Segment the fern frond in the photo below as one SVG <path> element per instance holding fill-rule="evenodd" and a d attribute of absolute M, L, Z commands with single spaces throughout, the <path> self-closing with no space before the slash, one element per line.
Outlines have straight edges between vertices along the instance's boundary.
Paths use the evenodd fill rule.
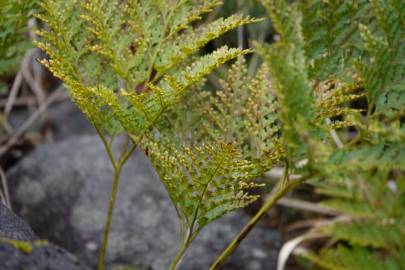
<path fill-rule="evenodd" d="M 337 223 L 330 227 L 323 229 L 328 233 L 332 234 L 335 239 L 348 241 L 351 245 L 366 246 L 370 246 L 374 248 L 396 248 L 400 250 L 405 250 L 404 242 L 402 241 L 404 234 L 402 227 L 405 225 L 404 220 L 395 219 L 381 220 L 368 220 L 366 219 L 359 222 L 341 223 Z"/>
<path fill-rule="evenodd" d="M 404 1 L 330 1 L 312 0 L 297 2 L 292 1 L 263 0 L 280 39 L 272 45 L 259 45 L 258 50 L 270 68 L 273 85 L 279 101 L 281 134 L 288 159 L 292 160 L 305 152 L 305 143 L 309 144 L 307 156 L 310 166 L 316 173 L 311 183 L 317 187 L 316 191 L 328 197 L 323 203 L 342 213 L 345 221 L 335 221 L 330 226 L 314 229 L 330 236 L 336 244 L 322 248 L 317 254 L 308 252 L 304 255 L 320 267 L 326 269 L 401 269 L 405 261 L 404 232 L 404 183 L 405 159 L 403 114 L 404 110 L 404 19 Z M 331 130 L 330 141 L 324 130 L 350 127 L 345 133 Z M 360 105 L 366 113 L 352 107 Z M 326 121 L 332 123 L 324 125 Z"/>
<path fill-rule="evenodd" d="M 249 194 L 246 190 L 260 186 L 251 181 L 256 176 L 253 165 L 249 162 L 243 159 L 242 155 L 235 149 L 233 145 L 220 142 L 216 144 L 204 144 L 200 146 L 189 147 L 185 146 L 177 147 L 167 138 L 162 137 L 157 140 L 151 139 L 145 142 L 144 147 L 155 166 L 173 202 L 184 216 L 180 215 L 180 218 L 184 218 L 191 233 L 198 233 L 204 226 L 231 211 L 243 207 L 256 200 L 258 196 Z"/>
<path fill-rule="evenodd" d="M 404 55 L 404 23 L 403 14 L 404 4 L 400 1 L 324 1 L 312 0 L 300 5 L 304 16 L 303 25 L 303 30 L 305 49 L 308 59 L 309 77 L 317 81 L 323 81 L 333 76 L 337 76 L 342 80 L 349 83 L 353 82 L 353 73 L 357 73 L 366 91 L 371 106 L 376 106 L 375 113 L 387 115 L 400 115 L 403 111 L 402 102 L 405 98 L 403 92 L 403 62 L 397 59 L 402 59 Z"/>
<path fill-rule="evenodd" d="M 274 149 L 274 142 L 277 138 L 278 127 L 276 123 L 276 112 L 277 106 L 272 92 L 272 88 L 267 67 L 264 65 L 260 68 L 255 78 L 250 78 L 247 73 L 247 69 L 243 58 L 238 58 L 237 62 L 233 65 L 229 71 L 228 79 L 220 81 L 222 88 L 217 91 L 209 100 L 210 105 L 207 110 L 208 118 L 203 124 L 204 129 L 201 129 L 200 136 L 208 136 L 214 140 L 222 140 L 240 145 L 245 157 L 252 159 L 259 159 Z"/>
<path fill-rule="evenodd" d="M 253 179 L 261 175 L 277 163 L 284 155 L 278 140 L 276 117 L 276 107 L 266 66 L 261 67 L 255 78 L 248 77 L 245 60 L 240 56 L 229 70 L 227 78 L 221 81 L 222 87 L 214 93 L 202 90 L 201 87 L 194 87 L 194 91 L 186 95 L 185 101 L 170 110 L 165 116 L 160 119 L 154 129 L 155 135 L 146 137 L 141 144 L 153 163 L 173 202 L 176 206 L 179 216 L 183 221 L 183 231 L 189 231 L 185 245 L 194 239 L 201 229 L 209 223 L 231 211 L 243 207 L 257 199 L 257 195 L 249 195 L 248 190 L 262 186 L 254 183 Z M 177 79 L 166 83 L 181 85 L 181 80 Z"/>
<path fill-rule="evenodd" d="M 175 12 L 173 18 L 173 33 L 177 33 L 190 27 L 190 24 L 198 20 L 202 19 L 202 15 L 210 12 L 216 7 L 222 4 L 222 0 L 217 0 L 203 1 L 200 0 L 196 1 L 183 1 L 183 4 L 179 6 L 179 7 Z"/>
<path fill-rule="evenodd" d="M 306 60 L 303 42 L 301 24 L 302 16 L 295 6 L 289 6 L 285 1 L 277 0 L 273 1 L 267 0 L 263 2 L 269 13 L 271 19 L 277 30 L 280 35 L 280 40 L 271 46 L 263 45 L 258 45 L 258 51 L 269 66 L 273 81 L 273 85 L 278 98 L 280 110 L 279 117 L 282 122 L 283 143 L 285 147 L 287 157 L 292 160 L 299 155 L 303 153 L 305 146 L 302 139 L 313 133 L 313 128 L 310 124 L 311 120 L 314 119 L 315 111 L 314 107 L 315 101 L 308 77 L 308 72 L 306 66 Z"/>
<path fill-rule="evenodd" d="M 331 166 L 337 166 L 330 170 L 334 170 L 339 171 L 339 168 L 354 170 L 368 171 L 374 168 L 378 168 L 382 170 L 388 169 L 405 169 L 405 146 L 402 144 L 389 144 L 381 143 L 374 145 L 366 145 L 362 147 L 358 147 L 352 150 L 344 150 L 336 151 L 331 157 Z"/>
<path fill-rule="evenodd" d="M 158 118 L 171 106 L 178 103 L 186 90 L 192 85 L 199 82 L 215 68 L 231 59 L 249 52 L 248 50 L 230 49 L 223 47 L 210 54 L 200 58 L 190 67 L 176 78 L 175 77 L 167 76 L 156 85 L 148 84 L 149 92 L 139 94 L 131 93 L 126 90 L 122 90 L 121 93 L 115 93 L 110 89 L 101 87 L 97 88 L 87 88 L 91 93 L 99 99 L 105 109 L 110 109 L 115 118 L 120 122 L 127 132 L 137 136 L 142 134 L 155 124 Z"/>
<path fill-rule="evenodd" d="M 240 15 L 234 15 L 224 19 L 221 18 L 207 25 L 200 26 L 199 28 L 191 30 L 180 35 L 170 36 L 163 44 L 164 49 L 159 55 L 158 53 L 156 68 L 158 75 L 163 73 L 183 61 L 199 49 L 204 46 L 210 41 L 235 28 L 242 25 L 259 21 L 248 17 L 244 17 Z"/>
<path fill-rule="evenodd" d="M 363 256 L 377 256 L 380 252 L 386 254 L 383 258 L 394 264 L 401 265 L 401 256 L 405 251 L 405 246 L 402 240 L 405 236 L 405 213 L 404 188 L 405 178 L 401 177 L 394 180 L 389 178 L 392 172 L 404 170 L 404 158 L 403 144 L 398 143 L 369 145 L 357 147 L 351 151 L 342 149 L 338 155 L 350 157 L 350 160 L 335 158 L 330 159 L 339 167 L 324 168 L 328 176 L 328 183 L 320 184 L 321 188 L 316 190 L 320 193 L 333 197 L 321 202 L 347 216 L 345 221 L 337 221 L 328 226 L 316 229 L 329 235 L 336 241 L 347 243 L 353 247 L 365 248 Z M 329 252 L 338 252 L 338 248 L 324 248 L 317 257 L 310 257 L 314 262 L 328 269 L 327 262 L 330 258 L 323 256 Z M 347 263 L 342 269 L 351 269 Z M 340 189 L 340 193 L 335 192 Z"/>
<path fill-rule="evenodd" d="M 303 15 L 303 34 L 305 42 L 305 51 L 309 60 L 308 65 L 310 78 L 314 80 L 321 81 L 327 80 L 331 75 L 338 77 L 347 82 L 351 82 L 352 66 L 352 61 L 361 55 L 361 49 L 357 46 L 361 42 L 361 38 L 357 28 L 360 23 L 370 23 L 371 20 L 370 7 L 367 0 L 351 1 L 331 1 L 309 0 L 303 2 L 300 9 Z"/>
<path fill-rule="evenodd" d="M 405 91 L 403 83 L 405 63 L 398 59 L 403 59 L 405 55 L 405 26 L 403 22 L 403 12 L 405 4 L 400 1 L 388 1 L 383 3 L 378 1 L 371 1 L 372 13 L 376 19 L 377 25 L 374 29 L 363 24 L 359 27 L 364 46 L 365 55 L 356 62 L 356 70 L 364 82 L 370 103 L 376 104 L 376 112 L 382 114 L 391 114 L 398 110 L 400 114 L 403 107 L 396 105 L 398 102 L 392 102 L 392 95 L 399 99 L 404 99 Z"/>
<path fill-rule="evenodd" d="M 245 61 L 242 56 L 229 69 L 226 79 L 220 80 L 221 87 L 214 93 L 197 88 L 186 96 L 185 101 L 170 112 L 160 123 L 159 132 L 167 135 L 173 140 L 181 142 L 187 142 L 191 145 L 195 144 L 221 141 L 235 145 L 245 159 L 252 161 L 256 164 L 258 173 L 267 171 L 284 156 L 279 141 L 278 126 L 276 122 L 277 112 L 277 106 L 270 81 L 269 72 L 264 64 L 253 79 L 248 75 Z"/>
<path fill-rule="evenodd" d="M 349 83 L 345 83 L 334 80 L 328 80 L 321 82 L 315 90 L 317 95 L 316 108 L 318 116 L 323 119 L 333 117 L 345 115 L 349 114 L 351 112 L 359 112 L 359 110 L 347 108 L 342 106 L 347 104 L 364 96 L 364 93 L 355 93 L 362 86 L 361 82 Z"/>
<path fill-rule="evenodd" d="M 45 0 L 43 6 L 46 14 L 37 16 L 48 24 L 50 29 L 38 33 L 44 38 L 38 45 L 50 55 L 50 61 L 41 61 L 58 77 L 64 81 L 73 99 L 97 128 L 102 139 L 105 131 L 114 134 L 125 131 L 135 144 L 140 146 L 150 157 L 176 208 L 183 225 L 183 232 L 188 231 L 188 235 L 183 234 L 183 244 L 187 246 L 205 225 L 233 210 L 243 207 L 257 199 L 257 195 L 250 195 L 246 190 L 260 186 L 251 181 L 265 170 L 262 162 L 248 160 L 231 144 L 214 141 L 199 141 L 191 146 L 171 135 L 178 130 L 162 130 L 160 123 L 165 119 L 171 119 L 166 113 L 170 109 L 174 110 L 189 89 L 203 83 L 207 75 L 224 63 L 251 52 L 247 50 L 229 48 L 225 46 L 203 56 L 197 54 L 199 50 L 212 40 L 236 27 L 257 21 L 248 17 L 236 15 L 196 27 L 201 15 L 208 12 L 220 2 L 216 0 L 192 0 L 154 1 L 140 0 L 118 1 L 95 0 L 77 1 Z M 103 263 L 108 235 L 106 233 L 100 263 Z M 268 168 L 281 155 L 276 155 L 265 164 Z M 119 166 L 112 156 L 112 162 L 117 172 Z M 113 204 L 112 199 L 109 206 L 112 214 Z"/>
<path fill-rule="evenodd" d="M 75 1 L 46 0 L 42 5 L 46 13 L 38 16 L 50 26 L 50 30 L 38 32 L 45 39 L 37 44 L 50 55 L 51 60 L 45 63 L 54 74 L 63 80 L 69 89 L 72 97 L 89 118 L 101 127 L 107 128 L 112 122 L 117 123 L 135 137 L 155 124 L 156 120 L 171 106 L 177 103 L 189 87 L 202 81 L 215 68 L 236 57 L 250 52 L 249 50 L 231 49 L 223 47 L 202 57 L 195 57 L 188 68 L 179 68 L 191 54 L 195 53 L 208 42 L 222 34 L 240 25 L 256 21 L 238 15 L 196 28 L 190 24 L 199 19 L 201 14 L 208 12 L 220 2 L 216 1 L 174 1 L 173 3 L 165 1 L 105 1 L 101 0 Z M 182 38 L 187 37 L 187 43 L 180 43 L 175 34 L 186 27 L 186 32 L 182 34 Z M 171 46 L 176 48 L 174 56 L 170 51 Z M 94 116 L 98 114 L 107 114 L 108 117 Z M 71 27 L 66 29 L 65 24 Z"/>

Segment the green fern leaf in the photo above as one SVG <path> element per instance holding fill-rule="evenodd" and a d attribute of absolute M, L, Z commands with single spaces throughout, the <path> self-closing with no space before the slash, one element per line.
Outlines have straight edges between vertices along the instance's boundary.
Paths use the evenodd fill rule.
<path fill-rule="evenodd" d="M 400 1 L 387 1 L 385 4 L 378 1 L 371 1 L 372 11 L 378 23 L 375 30 L 365 25 L 360 25 L 360 32 L 364 44 L 365 56 L 356 62 L 356 70 L 364 82 L 371 103 L 377 104 L 376 112 L 384 114 L 389 113 L 400 108 L 395 101 L 391 105 L 392 99 L 391 94 L 397 98 L 403 99 L 405 88 L 403 87 L 404 65 L 403 61 L 399 60 L 404 58 L 405 54 L 405 26 L 403 22 L 403 12 L 405 4 Z"/>
<path fill-rule="evenodd" d="M 280 35 L 280 40 L 271 46 L 259 45 L 258 50 L 268 65 L 272 76 L 274 88 L 280 104 L 280 108 L 279 117 L 282 122 L 283 143 L 285 146 L 287 157 L 292 160 L 303 153 L 305 149 L 304 138 L 314 134 L 314 129 L 309 123 L 314 119 L 315 111 L 314 106 L 315 102 L 314 95 L 310 86 L 306 64 L 305 51 L 301 44 L 303 43 L 301 24 L 302 17 L 295 6 L 290 6 L 284 1 L 262 1 L 268 11 L 272 21 Z"/>
<path fill-rule="evenodd" d="M 227 213 L 244 206 L 256 200 L 259 196 L 247 194 L 246 190 L 260 186 L 250 181 L 256 176 L 253 165 L 242 158 L 241 154 L 230 144 L 221 143 L 215 144 L 205 144 L 199 147 L 177 147 L 167 138 L 161 137 L 158 141 L 151 139 L 145 142 L 145 149 L 155 166 L 173 202 L 177 206 L 180 213 L 180 218 L 185 219 L 188 228 L 192 234 L 197 233 L 206 225 Z"/>
<path fill-rule="evenodd" d="M 352 61 L 361 55 L 361 49 L 357 46 L 361 42 L 361 38 L 357 28 L 360 23 L 370 23 L 371 19 L 370 11 L 370 7 L 367 0 L 351 1 L 331 1 L 311 0 L 302 2 L 300 9 L 303 15 L 302 25 L 306 55 L 309 59 L 308 64 L 310 78 L 319 81 L 327 80 L 331 76 L 335 76 L 347 82 L 352 82 Z"/>
<path fill-rule="evenodd" d="M 178 64 L 196 52 L 209 41 L 240 25 L 255 21 L 251 19 L 236 16 L 201 26 L 203 30 L 199 35 L 191 24 L 187 29 L 190 38 L 185 49 L 176 51 L 176 56 L 166 53 L 166 49 L 175 44 L 175 33 L 185 28 L 185 24 L 199 19 L 201 14 L 209 12 L 219 1 L 202 1 L 194 9 L 192 1 L 178 1 L 172 6 L 168 2 L 132 1 L 127 2 L 94 0 L 81 2 L 71 1 L 47 0 L 42 4 L 45 14 L 37 16 L 48 24 L 51 30 L 38 32 L 45 39 L 37 44 L 50 55 L 51 60 L 45 63 L 54 74 L 63 80 L 70 91 L 72 97 L 93 123 L 105 128 L 121 126 L 120 131 L 125 130 L 136 137 L 155 124 L 156 120 L 171 106 L 177 103 L 189 87 L 204 80 L 205 76 L 222 64 L 240 55 L 247 54 L 250 50 L 230 49 L 223 47 L 202 57 L 197 57 L 186 69 L 179 69 Z M 182 9 L 182 16 L 175 13 Z M 65 24 L 71 27 L 66 29 Z"/>

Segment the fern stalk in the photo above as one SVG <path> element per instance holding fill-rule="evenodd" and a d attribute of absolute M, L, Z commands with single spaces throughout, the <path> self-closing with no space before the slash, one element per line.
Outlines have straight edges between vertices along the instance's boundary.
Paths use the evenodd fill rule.
<path fill-rule="evenodd" d="M 95 127 L 98 133 L 102 141 L 114 170 L 112 186 L 109 201 L 107 216 L 105 222 L 102 243 L 97 270 L 105 270 L 105 260 L 107 248 L 108 244 L 109 234 L 111 227 L 112 222 L 113 212 L 115 205 L 122 168 L 125 163 L 135 150 L 138 145 L 134 144 L 128 150 L 128 145 L 129 137 L 126 141 L 122 152 L 118 161 L 114 157 L 113 153 L 112 144 L 107 142 L 106 138 L 101 129 L 96 124 Z"/>
<path fill-rule="evenodd" d="M 186 239 L 184 239 L 176 255 L 172 261 L 168 269 L 169 270 L 176 270 L 180 264 L 184 256 L 185 252 L 194 239 L 198 234 L 198 232 L 196 233 L 194 233 L 190 230 Z"/>
<path fill-rule="evenodd" d="M 114 171 L 112 187 L 109 202 L 107 217 L 105 223 L 103 234 L 102 246 L 99 258 L 98 265 L 98 270 L 104 270 L 105 268 L 105 260 L 106 252 L 108 244 L 109 234 L 111 226 L 114 206 L 115 206 L 116 196 L 118 188 L 121 171 L 121 166 L 116 167 L 118 168 L 114 168 Z"/>
<path fill-rule="evenodd" d="M 171 270 L 176 270 L 178 267 L 181 261 L 184 256 L 185 252 L 189 246 L 188 241 L 184 241 L 186 242 L 183 242 L 178 252 L 172 261 L 168 269 Z"/>

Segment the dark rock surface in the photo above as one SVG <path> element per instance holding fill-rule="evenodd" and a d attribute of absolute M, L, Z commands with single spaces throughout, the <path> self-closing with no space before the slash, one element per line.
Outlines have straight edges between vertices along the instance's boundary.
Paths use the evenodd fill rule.
<path fill-rule="evenodd" d="M 26 250 L 18 247 L 4 240 L 0 240 L 0 270 L 19 270 L 23 269 L 36 270 L 90 270 L 77 260 L 77 258 L 59 247 L 50 244 L 32 243 L 27 242 L 23 245 L 30 245 L 33 250 Z"/>
<path fill-rule="evenodd" d="M 36 233 L 42 238 L 46 238 L 64 247 L 92 266 L 97 262 L 111 182 L 112 169 L 99 139 L 93 135 L 80 138 L 67 140 L 61 143 L 42 145 L 25 158 L 9 172 L 8 177 L 11 184 L 12 197 L 18 213 L 28 220 Z M 114 214 L 107 257 L 108 262 L 114 265 L 148 266 L 154 270 L 166 269 L 177 248 L 180 237 L 179 224 L 175 211 L 165 191 L 151 165 L 142 153 L 137 152 L 124 167 Z M 184 259 L 180 269 L 189 270 L 206 269 L 218 254 L 248 220 L 247 216 L 241 212 L 235 212 L 209 225 L 195 241 Z M 223 269 L 254 270 L 275 269 L 277 251 L 281 242 L 281 236 L 276 232 L 259 226 L 255 228 Z"/>
<path fill-rule="evenodd" d="M 61 270 L 82 270 L 89 269 L 79 262 L 77 258 L 61 248 L 51 244 L 38 241 L 38 237 L 34 233 L 27 223 L 17 216 L 0 202 L 0 270 L 19 270 L 23 269 L 36 270 Z"/>
<path fill-rule="evenodd" d="M 38 237 L 34 233 L 28 224 L 21 219 L 4 205 L 4 204 L 0 202 L 0 237 L 5 238 L 24 241 L 29 241 L 38 240 Z"/>

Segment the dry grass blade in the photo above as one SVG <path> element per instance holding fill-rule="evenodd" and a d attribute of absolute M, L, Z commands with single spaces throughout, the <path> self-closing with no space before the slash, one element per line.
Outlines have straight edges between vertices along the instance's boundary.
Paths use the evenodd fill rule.
<path fill-rule="evenodd" d="M 301 210 L 313 212 L 326 215 L 330 215 L 335 216 L 340 214 L 340 213 L 330 208 L 314 203 L 302 200 L 290 198 L 282 198 L 276 203 L 281 206 L 293 208 Z"/>
<path fill-rule="evenodd" d="M 14 102 L 14 106 L 17 107 L 22 107 L 31 106 L 31 105 L 36 103 L 37 102 L 37 98 L 36 97 L 28 96 L 23 96 L 25 97 L 16 98 Z M 67 97 L 62 95 L 54 102 L 62 102 L 66 100 L 67 98 Z M 2 108 L 6 106 L 7 100 L 0 100 L 0 108 Z"/>
<path fill-rule="evenodd" d="M 295 249 L 299 245 L 304 241 L 308 240 L 321 238 L 325 237 L 325 235 L 317 233 L 309 232 L 307 233 L 299 236 L 288 241 L 284 243 L 279 253 L 278 257 L 277 270 L 285 270 L 286 268 L 286 264 L 288 259 Z"/>
<path fill-rule="evenodd" d="M 5 105 L 4 114 L 4 124 L 6 131 L 10 133 L 12 132 L 12 128 L 11 127 L 8 123 L 8 117 L 14 105 L 14 103 L 18 94 L 18 91 L 20 88 L 23 78 L 21 71 L 19 72 L 18 72 L 13 83 L 9 96 Z"/>
<path fill-rule="evenodd" d="M 9 191 L 6 177 L 4 172 L 2 168 L 0 166 L 0 175 L 2 187 L 2 193 L 0 188 L 0 193 L 1 199 L 6 206 L 10 209 L 11 209 L 11 204 L 10 195 Z"/>
<path fill-rule="evenodd" d="M 45 100 L 46 97 L 45 92 L 43 88 L 39 82 L 38 78 L 34 77 L 31 71 L 31 64 L 33 59 L 37 53 L 38 49 L 30 49 L 27 53 L 23 60 L 21 67 L 21 72 L 25 81 L 27 82 L 37 99 L 38 104 L 42 104 Z"/>

